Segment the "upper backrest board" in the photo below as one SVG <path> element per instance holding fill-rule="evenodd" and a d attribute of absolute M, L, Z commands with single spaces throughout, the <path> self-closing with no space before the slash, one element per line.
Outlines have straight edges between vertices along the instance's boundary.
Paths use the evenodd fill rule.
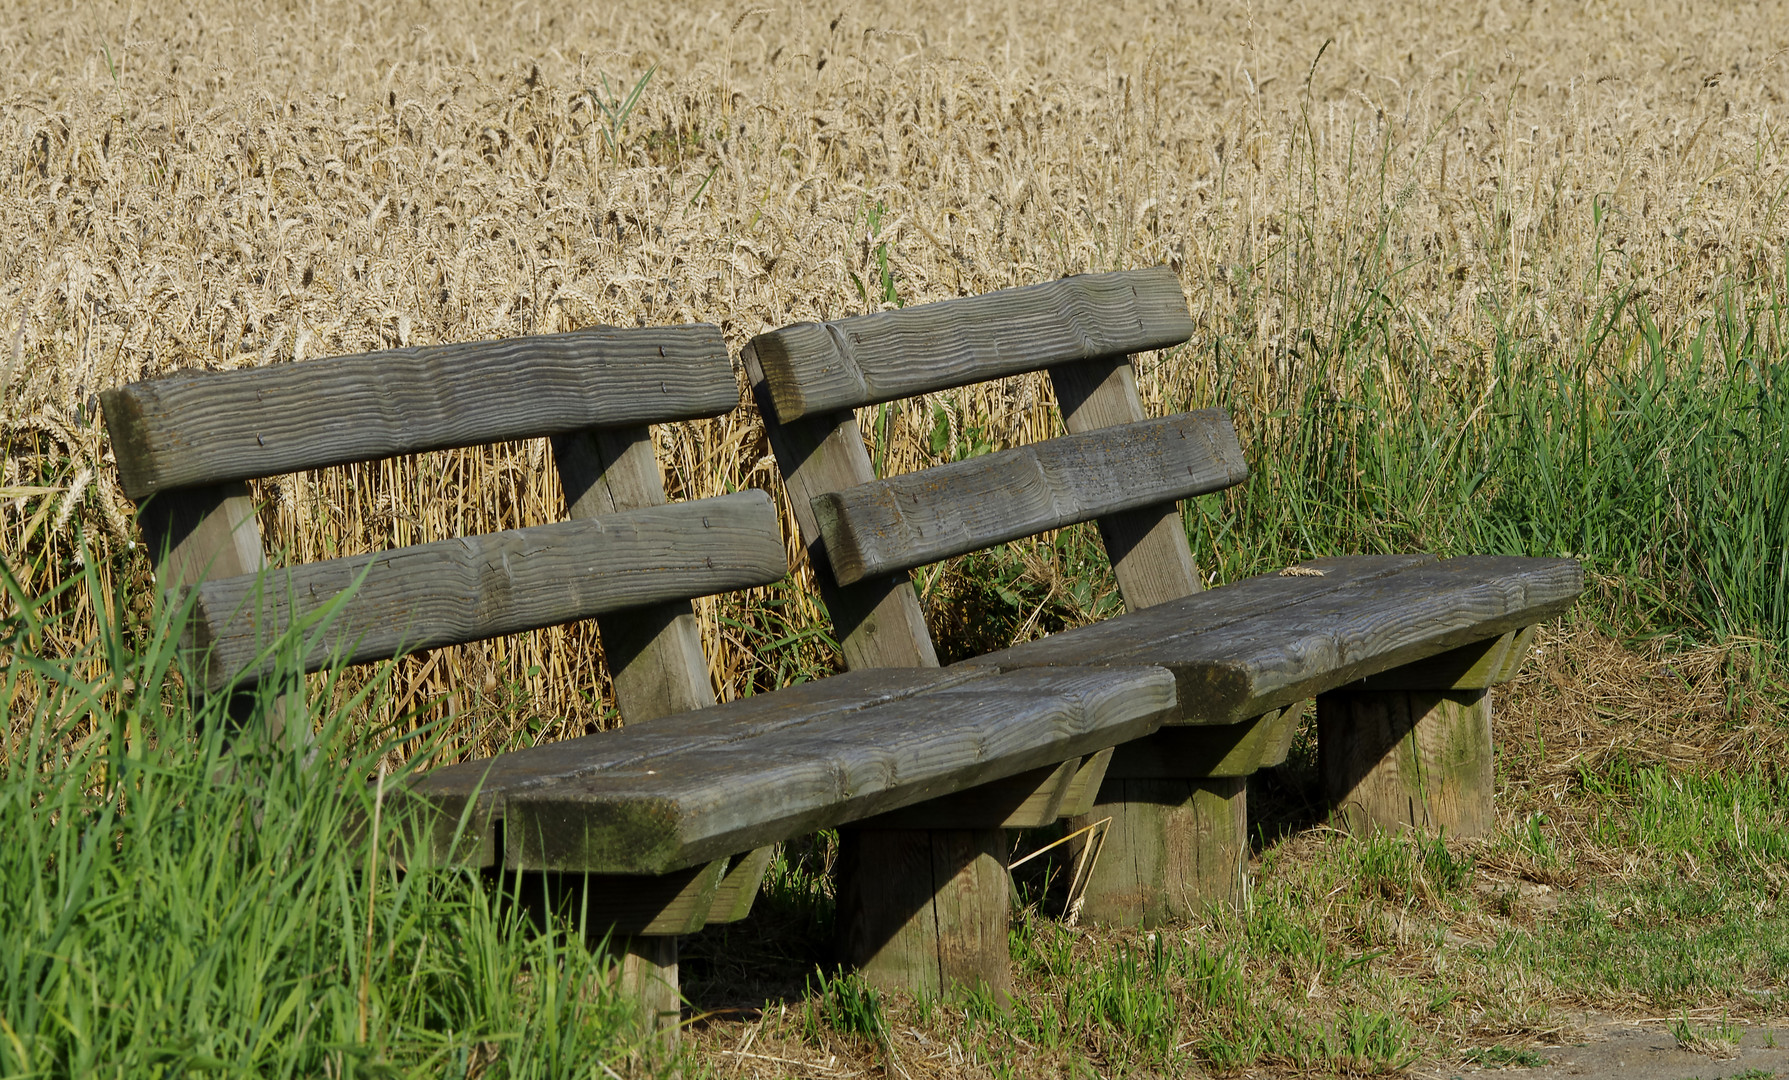
<path fill-rule="evenodd" d="M 601 327 L 554 335 L 394 350 L 220 373 L 190 373 L 137 382 L 101 395 L 124 490 L 134 501 L 162 491 L 271 476 L 308 469 L 599 427 L 615 428 L 720 415 L 738 405 L 737 388 L 720 330 L 710 324 L 630 329 Z"/>
<path fill-rule="evenodd" d="M 809 416 L 879 403 L 1071 362 L 1115 357 L 1178 345 L 1189 339 L 1194 329 L 1177 276 L 1165 266 L 1142 270 L 1077 276 L 1031 286 L 819 323 L 798 323 L 756 337 L 752 343 L 777 420 L 786 423 Z"/>

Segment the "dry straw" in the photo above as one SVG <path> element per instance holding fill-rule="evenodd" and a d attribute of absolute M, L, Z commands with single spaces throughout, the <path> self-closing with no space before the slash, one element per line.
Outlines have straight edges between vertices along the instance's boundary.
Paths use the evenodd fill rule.
<path fill-rule="evenodd" d="M 6 311 L 5 488 L 56 490 L 0 503 L 0 556 L 53 584 L 83 537 L 147 589 L 93 407 L 101 388 L 178 368 L 238 368 L 369 349 L 619 324 L 715 321 L 735 346 L 769 326 L 1034 282 L 1065 273 L 1167 263 L 1181 274 L 1200 332 L 1186 353 L 1142 361 L 1149 408 L 1200 405 L 1227 379 L 1244 429 L 1309 386 L 1345 389 L 1311 350 L 1371 282 L 1394 285 L 1400 297 L 1383 363 L 1427 363 L 1432 381 L 1468 394 L 1482 387 L 1495 329 L 1541 344 L 1573 340 L 1609 286 L 1642 283 L 1667 326 L 1705 314 L 1718 275 L 1747 268 L 1780 274 L 1785 240 L 1780 124 L 1789 18 L 1741 5 L 1348 5 L 919 3 L 834 5 L 296 4 L 272 12 L 217 0 L 172 7 L 22 2 L 0 9 L 0 310 Z M 388 462 L 261 484 L 266 534 L 293 558 L 307 559 L 555 518 L 559 499 L 542 445 L 530 444 Z M 574 627 L 441 652 L 401 666 L 398 701 L 467 711 L 467 750 L 555 737 L 600 723 L 608 693 L 591 630 Z M 929 461 L 933 406 L 945 409 L 950 444 L 973 429 L 998 446 L 1044 435 L 1054 422 L 1043 382 L 1032 377 L 910 404 L 880 418 L 889 469 Z M 659 431 L 659 451 L 674 498 L 714 494 L 745 484 L 777 488 L 759 423 L 750 412 Z M 750 642 L 815 626 L 812 604 L 767 611 L 763 596 L 700 605 L 722 694 L 775 678 Z M 526 701 L 541 727 L 498 705 Z M 57 501 L 46 537 L 41 503 Z"/>

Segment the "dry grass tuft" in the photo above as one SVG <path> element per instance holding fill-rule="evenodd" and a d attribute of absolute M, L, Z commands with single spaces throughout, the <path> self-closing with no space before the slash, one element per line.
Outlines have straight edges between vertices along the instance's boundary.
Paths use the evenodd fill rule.
<path fill-rule="evenodd" d="M 1743 692 L 1756 643 L 1740 641 L 1692 648 L 1625 645 L 1593 631 L 1543 627 L 1528 665 L 1497 702 L 1496 733 L 1507 760 L 1507 782 L 1497 795 L 1507 813 L 1523 815 L 1566 804 L 1582 773 L 1606 771 L 1613 763 L 1642 767 L 1661 766 L 1684 772 L 1772 773 L 1789 761 L 1789 734 L 1780 687 L 1749 695 Z"/>

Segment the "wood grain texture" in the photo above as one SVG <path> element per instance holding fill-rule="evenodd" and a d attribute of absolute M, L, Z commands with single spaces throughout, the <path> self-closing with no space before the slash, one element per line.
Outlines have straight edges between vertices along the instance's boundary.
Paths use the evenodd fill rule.
<path fill-rule="evenodd" d="M 702 644 L 699 624 L 689 600 L 681 598 L 597 618 L 605 659 L 613 683 L 616 701 L 624 723 L 634 723 L 714 705 L 715 697 Z M 577 432 L 554 437 L 552 445 L 570 520 L 586 520 L 667 504 L 649 428 L 643 427 Z"/>
<path fill-rule="evenodd" d="M 1010 1003 L 1011 967 L 1008 934 L 1011 888 L 1007 862 L 1008 845 L 1004 829 L 934 829 L 927 834 L 931 840 L 940 992 L 950 994 L 978 990 L 1003 1009 Z M 875 980 L 876 965 L 865 965 L 866 979 Z"/>
<path fill-rule="evenodd" d="M 1311 702 L 1300 701 L 1270 714 L 1269 727 L 1265 734 L 1264 745 L 1257 769 L 1265 769 L 1283 765 L 1288 759 L 1291 746 L 1297 734 L 1305 722 Z"/>
<path fill-rule="evenodd" d="M 1111 513 L 1098 518 L 1098 528 L 1127 610 L 1136 611 L 1198 592 L 1201 586 L 1177 503 L 1170 503 Z M 1129 358 L 1120 356 L 1054 366 L 1048 369 L 1067 431 L 1077 433 L 1138 422 L 1145 418 Z M 1234 430 L 1229 431 L 1229 442 L 1234 443 Z"/>
<path fill-rule="evenodd" d="M 476 764 L 437 771 L 412 790 L 438 801 L 452 817 L 475 793 L 500 804 L 507 867 L 622 873 L 660 873 L 745 850 L 803 832 L 836 826 L 1096 751 L 1153 731 L 1172 706 L 1172 677 L 1150 668 L 1030 671 L 973 680 L 853 711 L 823 711 L 750 730 L 671 747 L 664 737 L 679 717 L 600 736 L 611 745 L 650 735 L 657 752 L 553 782 L 479 788 Z M 444 773 L 473 792 L 427 782 Z M 732 706 L 703 711 L 721 715 Z"/>
<path fill-rule="evenodd" d="M 646 1037 L 646 1056 L 650 1064 L 674 1054 L 679 1040 L 682 1001 L 677 960 L 678 939 L 675 935 L 653 936 L 609 937 L 607 947 L 615 960 L 615 977 L 622 997 L 634 1001 L 636 1022 Z"/>
<path fill-rule="evenodd" d="M 356 663 L 563 623 L 606 612 L 771 583 L 787 572 L 774 509 L 767 494 L 752 490 L 728 496 L 445 541 L 208 582 L 197 588 L 191 647 L 208 657 L 206 683 L 213 689 L 258 678 L 274 663 L 267 651 L 287 628 L 322 619 L 315 632 L 308 632 L 301 662 L 310 671 L 335 660 Z"/>
<path fill-rule="evenodd" d="M 135 500 L 169 489 L 269 476 L 414 452 L 541 436 L 593 427 L 624 426 L 719 415 L 737 406 L 737 388 L 719 328 L 706 324 L 630 329 L 603 327 L 529 338 L 403 349 L 221 373 L 188 373 L 135 383 L 102 394 L 102 405 L 125 492 Z"/>
<path fill-rule="evenodd" d="M 526 791 L 557 786 L 619 770 L 650 767 L 659 758 L 697 750 L 725 752 L 739 743 L 770 737 L 786 728 L 848 722 L 852 714 L 987 677 L 988 671 L 932 669 L 870 669 L 786 687 L 774 693 L 751 696 L 698 711 L 504 754 L 498 757 L 435 769 L 413 781 L 408 790 L 438 805 L 461 806 L 476 795 L 486 805 L 501 806 L 502 800 Z"/>
<path fill-rule="evenodd" d="M 880 990 L 944 996 L 978 988 L 1003 1005 L 1010 995 L 1010 966 L 1007 937 L 1009 894 L 1005 834 L 1002 830 L 841 830 L 837 873 L 840 884 L 837 932 L 840 957 L 860 970 L 866 983 Z"/>
<path fill-rule="evenodd" d="M 1532 624 L 1516 632 L 1504 653 L 1503 668 L 1490 677 L 1490 684 L 1497 685 L 1513 679 L 1531 650 L 1537 627 Z"/>
<path fill-rule="evenodd" d="M 756 695 L 692 713 L 663 718 L 655 722 L 585 736 L 434 770 L 416 779 L 400 794 L 417 811 L 435 860 L 455 864 L 491 867 L 501 861 L 497 837 L 507 799 L 518 794 L 627 768 L 651 769 L 654 759 L 698 749 L 724 750 L 737 742 L 772 735 L 784 727 L 840 720 L 864 709 L 905 699 L 926 690 L 956 685 L 987 675 L 988 671 L 870 669 L 785 688 L 773 694 Z"/>
<path fill-rule="evenodd" d="M 1351 577 L 1341 565 L 1355 560 L 1320 560 L 1311 564 L 1327 568 L 1323 578 L 1276 578 L 1249 589 L 1253 582 L 1229 586 L 967 662 L 1008 671 L 1043 664 L 1091 664 L 1158 665 L 1176 673 L 1182 710 L 1175 723 L 1232 724 L 1363 678 L 1554 617 L 1566 610 L 1582 590 L 1582 570 L 1574 560 L 1471 556 L 1385 574 L 1386 556 L 1362 561 L 1348 584 L 1331 588 L 1331 578 Z M 1228 597 L 1235 596 L 1234 617 L 1201 618 Z M 1176 617 L 1185 615 L 1186 624 L 1204 629 L 1176 630 Z M 1305 596 L 1281 583 L 1306 582 Z"/>
<path fill-rule="evenodd" d="M 1176 779 L 1116 779 L 1108 777 L 1091 812 L 1070 822 L 1076 830 L 1109 818 L 1109 830 L 1097 861 L 1085 871 L 1088 881 L 1080 917 L 1099 926 L 1148 927 L 1205 919 L 1208 905 L 1236 903 L 1240 899 L 1241 873 L 1248 849 L 1245 778 Z M 1084 846 L 1077 857 L 1088 857 Z"/>
<path fill-rule="evenodd" d="M 958 828 L 987 829 L 1041 828 L 1052 824 L 1060 817 L 1063 803 L 1081 769 L 1082 759 L 1074 758 L 1054 766 L 1047 766 L 854 822 L 855 829 L 945 829 Z"/>
<path fill-rule="evenodd" d="M 1242 723 L 1214 726 L 1168 726 L 1150 736 L 1116 748 L 1106 776 L 1113 779 L 1168 779 L 1221 777 L 1247 777 L 1261 768 L 1283 763 L 1295 725 L 1303 712 L 1303 701 Z"/>
<path fill-rule="evenodd" d="M 1225 488 L 1246 478 L 1247 470 L 1227 415 L 1214 409 L 1065 436 L 812 497 L 812 507 L 835 579 L 844 586 L 1064 526 Z"/>
<path fill-rule="evenodd" d="M 1465 838 L 1489 835 L 1495 828 L 1491 690 L 1342 691 L 1318 696 L 1319 769 L 1335 821 L 1354 835 L 1407 830 Z"/>
<path fill-rule="evenodd" d="M 765 875 L 775 853 L 775 847 L 766 845 L 740 855 L 729 861 L 727 870 L 715 894 L 706 922 L 712 924 L 741 921 L 749 915 Z"/>
<path fill-rule="evenodd" d="M 729 866 L 723 858 L 658 875 L 612 875 L 549 872 L 503 875 L 503 887 L 540 926 L 560 925 L 578 928 L 588 940 L 597 941 L 606 933 L 655 936 L 681 935 L 695 932 L 705 924 L 716 893 Z"/>
<path fill-rule="evenodd" d="M 816 496 L 876 480 L 858 426 L 850 411 L 780 423 L 775 421 L 764 373 L 754 348 L 748 344 L 742 356 L 789 499 L 809 561 L 847 667 L 853 670 L 880 667 L 937 667 L 939 662 L 918 599 L 906 572 L 891 573 L 842 587 L 834 575 L 811 503 Z"/>
<path fill-rule="evenodd" d="M 1080 663 L 1083 659 L 1113 656 L 1153 641 L 1167 641 L 1177 636 L 1210 633 L 1285 607 L 1311 602 L 1358 584 L 1439 562 L 1434 555 L 1418 554 L 1316 559 L 1301 565 L 1322 571 L 1322 577 L 1261 575 L 1185 597 L 1172 603 L 1064 631 L 1007 649 L 967 659 L 954 666 L 995 668 Z"/>
<path fill-rule="evenodd" d="M 866 981 L 880 990 L 940 995 L 943 991 L 938 939 L 932 832 L 928 830 L 865 830 L 839 829 L 839 846 L 835 865 L 836 893 L 835 949 L 841 962 L 859 970 Z"/>
<path fill-rule="evenodd" d="M 146 502 L 141 511 L 140 526 L 153 560 L 155 583 L 163 595 L 209 580 L 256 573 L 267 565 L 253 502 L 244 483 L 234 482 L 170 493 Z"/>
<path fill-rule="evenodd" d="M 1484 689 L 1503 681 L 1510 651 L 1521 631 L 1512 631 L 1498 637 L 1476 642 L 1370 676 L 1353 685 L 1358 689 Z"/>
<path fill-rule="evenodd" d="M 1065 794 L 1058 813 L 1063 817 L 1074 817 L 1088 813 L 1094 804 L 1116 748 L 1109 748 L 1083 758 L 1074 778 Z"/>
<path fill-rule="evenodd" d="M 820 323 L 797 324 L 755 337 L 751 343 L 763 367 L 772 416 L 784 422 L 1038 369 L 1058 363 L 1165 348 L 1187 341 L 1194 329 L 1177 276 L 1165 266 L 1151 269 L 1071 277 L 1038 285 Z"/>

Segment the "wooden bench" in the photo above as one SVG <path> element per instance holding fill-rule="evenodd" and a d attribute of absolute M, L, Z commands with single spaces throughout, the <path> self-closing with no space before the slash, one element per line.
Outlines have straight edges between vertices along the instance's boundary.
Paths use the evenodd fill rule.
<path fill-rule="evenodd" d="M 785 569 L 775 514 L 763 492 L 666 505 L 647 425 L 723 413 L 737 404 L 737 387 L 718 331 L 706 326 L 613 330 L 409 350 L 137 383 L 103 396 L 125 490 L 139 503 L 159 582 L 191 602 L 192 683 L 204 692 L 237 694 L 269 674 L 304 627 L 302 667 L 368 660 L 593 616 L 598 621 L 626 728 L 431 772 L 405 795 L 438 811 L 429 835 L 439 857 L 527 876 L 549 904 L 575 898 L 595 934 L 615 930 L 627 975 L 653 1016 L 676 1016 L 676 936 L 745 914 L 774 841 L 844 825 L 839 894 L 847 954 L 879 984 L 935 992 L 961 982 L 1006 987 L 1006 828 L 1111 819 L 1086 910 L 1095 918 L 1136 924 L 1185 915 L 1233 889 L 1246 838 L 1245 776 L 1283 754 L 1295 704 L 1317 695 L 1326 769 L 1351 826 L 1397 822 L 1467 831 L 1489 821 L 1488 686 L 1508 676 L 1526 644 L 1519 630 L 1560 612 L 1581 587 L 1577 565 L 1561 560 L 1433 560 L 1423 556 L 1335 560 L 1201 594 L 1175 501 L 1245 476 L 1233 430 L 1217 411 L 1145 420 L 1127 354 L 1183 341 L 1191 329 L 1177 281 L 1164 270 L 1088 277 L 760 336 L 744 355 L 850 674 L 716 706 L 688 597 L 775 581 Z M 270 571 L 244 480 L 402 454 L 549 435 L 569 521 Z M 905 569 L 992 543 L 1087 519 L 1098 520 L 1131 615 L 941 669 Z M 852 408 L 1047 366 L 1069 436 L 885 481 L 873 476 Z M 275 737 L 297 747 L 303 726 Z"/>
<path fill-rule="evenodd" d="M 1174 708 L 1174 678 L 1162 667 L 1000 671 L 983 668 L 863 671 L 716 706 L 689 598 L 774 582 L 786 573 L 783 541 L 770 497 L 760 490 L 667 505 L 648 425 L 720 414 L 738 405 L 737 383 L 717 329 L 694 325 L 633 330 L 596 329 L 546 337 L 393 351 L 218 374 L 175 375 L 106 392 L 103 407 L 125 490 L 138 504 L 158 583 L 191 613 L 184 632 L 189 684 L 199 694 L 231 694 L 244 720 L 263 720 L 274 745 L 300 753 L 310 731 L 297 673 L 595 617 L 609 663 L 624 729 L 432 771 L 392 799 L 427 811 L 425 836 L 438 858 L 520 874 L 543 904 L 584 914 L 591 935 L 614 934 L 626 978 L 654 1022 L 676 1030 L 676 937 L 747 913 L 775 841 L 912 806 L 1038 770 L 1058 778 L 1028 821 L 1092 799 L 1074 784 L 1081 760 L 1153 731 Z M 247 486 L 250 479 L 432 450 L 549 435 L 569 520 L 288 567 L 270 569 Z M 287 695 L 258 718 L 247 709 L 257 699 Z"/>
<path fill-rule="evenodd" d="M 1247 473 L 1230 419 L 1216 409 L 1150 420 L 1144 416 L 1128 354 L 1183 344 L 1194 330 L 1176 275 L 1162 268 L 1071 278 L 992 294 L 779 329 L 751 340 L 743 359 L 846 662 L 851 670 L 934 667 L 939 662 L 908 572 L 927 563 L 1078 522 L 1096 520 L 1130 614 L 956 665 L 947 670 L 1017 671 L 1109 665 L 1162 667 L 1174 673 L 1177 691 L 1172 726 L 1083 767 L 1099 796 L 1073 824 L 1110 826 L 1085 897 L 1084 915 L 1101 923 L 1145 925 L 1198 916 L 1205 903 L 1235 897 L 1247 849 L 1246 776 L 1284 760 L 1302 701 L 1317 697 L 1323 775 L 1341 821 L 1355 830 L 1406 825 L 1464 835 L 1492 825 L 1489 687 L 1511 676 L 1528 644 L 1525 628 L 1561 613 L 1582 588 L 1580 568 L 1569 560 L 1394 556 L 1323 560 L 1201 593 L 1177 500 L 1239 483 Z M 1003 798 L 943 800 L 843 830 L 838 885 L 841 950 L 878 985 L 935 989 L 952 982 L 1006 986 L 1006 828 L 1046 824 L 1053 808 L 1035 796 L 1057 780 L 1042 772 L 1011 779 Z M 1066 436 L 895 477 L 876 477 L 853 409 L 1041 369 L 1049 371 Z"/>

